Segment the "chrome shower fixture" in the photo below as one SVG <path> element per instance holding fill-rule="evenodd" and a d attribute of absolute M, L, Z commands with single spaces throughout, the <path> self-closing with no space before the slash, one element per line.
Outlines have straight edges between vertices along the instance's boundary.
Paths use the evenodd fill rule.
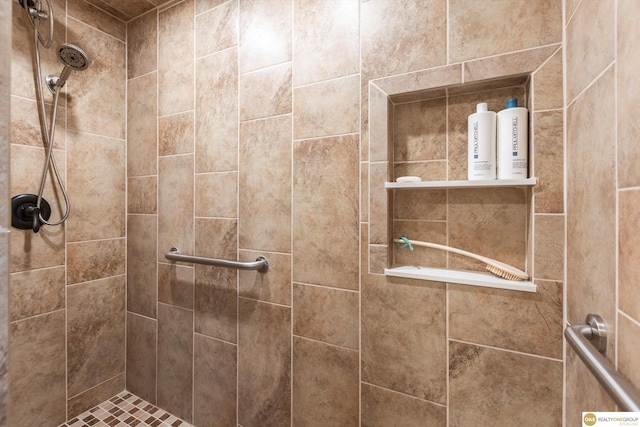
<path fill-rule="evenodd" d="M 78 47 L 69 43 L 62 43 L 57 49 L 57 54 L 60 61 L 64 64 L 64 68 L 61 73 L 60 76 L 50 75 L 46 77 L 46 82 L 49 89 L 52 93 L 54 93 L 63 87 L 72 71 L 80 71 L 84 70 L 88 67 L 89 63 L 88 57 L 84 51 Z"/>
<path fill-rule="evenodd" d="M 24 8 L 27 14 L 27 17 L 32 27 L 36 32 L 39 40 L 42 46 L 48 49 L 53 41 L 54 33 L 54 26 L 53 7 L 50 0 L 46 0 L 47 12 L 43 8 L 43 0 L 19 0 L 20 6 Z M 39 30 L 40 22 L 43 20 L 49 20 L 49 26 L 47 37 L 43 37 Z"/>

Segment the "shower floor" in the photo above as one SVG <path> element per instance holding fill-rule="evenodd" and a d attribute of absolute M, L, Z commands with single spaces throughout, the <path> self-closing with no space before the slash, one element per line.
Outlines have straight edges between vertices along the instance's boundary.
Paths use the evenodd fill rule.
<path fill-rule="evenodd" d="M 125 391 L 85 412 L 69 421 L 60 425 L 59 427 L 83 427 L 87 426 L 96 427 L 114 426 L 155 427 L 193 427 L 192 425 L 174 416 L 129 392 Z"/>

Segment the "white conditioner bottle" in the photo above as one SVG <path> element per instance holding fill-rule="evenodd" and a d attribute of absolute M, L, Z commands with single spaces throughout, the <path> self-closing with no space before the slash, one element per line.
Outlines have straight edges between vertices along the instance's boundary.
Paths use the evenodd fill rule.
<path fill-rule="evenodd" d="M 492 111 L 488 111 L 487 103 L 478 103 L 476 113 L 470 115 L 468 119 L 468 180 L 489 180 L 496 179 L 496 113 Z"/>
<path fill-rule="evenodd" d="M 528 110 L 517 105 L 517 98 L 511 98 L 506 101 L 506 108 L 498 113 L 497 118 L 497 157 L 498 179 L 523 179 L 528 177 Z"/>

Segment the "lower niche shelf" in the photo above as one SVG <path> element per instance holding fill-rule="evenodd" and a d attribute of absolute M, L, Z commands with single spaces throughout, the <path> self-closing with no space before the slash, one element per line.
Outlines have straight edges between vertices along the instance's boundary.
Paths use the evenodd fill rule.
<path fill-rule="evenodd" d="M 444 269 L 414 266 L 402 266 L 385 269 L 385 275 L 395 277 L 424 280 L 443 282 L 460 284 L 492 288 L 512 290 L 528 292 L 537 292 L 537 287 L 532 281 L 513 281 L 500 278 L 490 273 Z"/>

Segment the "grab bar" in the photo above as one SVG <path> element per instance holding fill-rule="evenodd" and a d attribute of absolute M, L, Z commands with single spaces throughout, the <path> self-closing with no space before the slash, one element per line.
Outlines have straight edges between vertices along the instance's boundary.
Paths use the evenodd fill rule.
<path fill-rule="evenodd" d="M 165 255 L 165 258 L 169 260 L 194 263 L 213 266 L 243 270 L 256 270 L 260 272 L 267 272 L 269 267 L 268 259 L 260 255 L 254 262 L 245 262 L 203 257 L 180 254 L 179 250 L 173 246 Z"/>
<path fill-rule="evenodd" d="M 564 334 L 568 342 L 594 376 L 623 411 L 634 412 L 640 412 L 640 393 L 630 381 L 617 371 L 601 353 L 605 353 L 607 337 L 606 325 L 599 315 L 589 314 L 586 319 L 586 324 L 570 326 L 565 329 Z"/>

